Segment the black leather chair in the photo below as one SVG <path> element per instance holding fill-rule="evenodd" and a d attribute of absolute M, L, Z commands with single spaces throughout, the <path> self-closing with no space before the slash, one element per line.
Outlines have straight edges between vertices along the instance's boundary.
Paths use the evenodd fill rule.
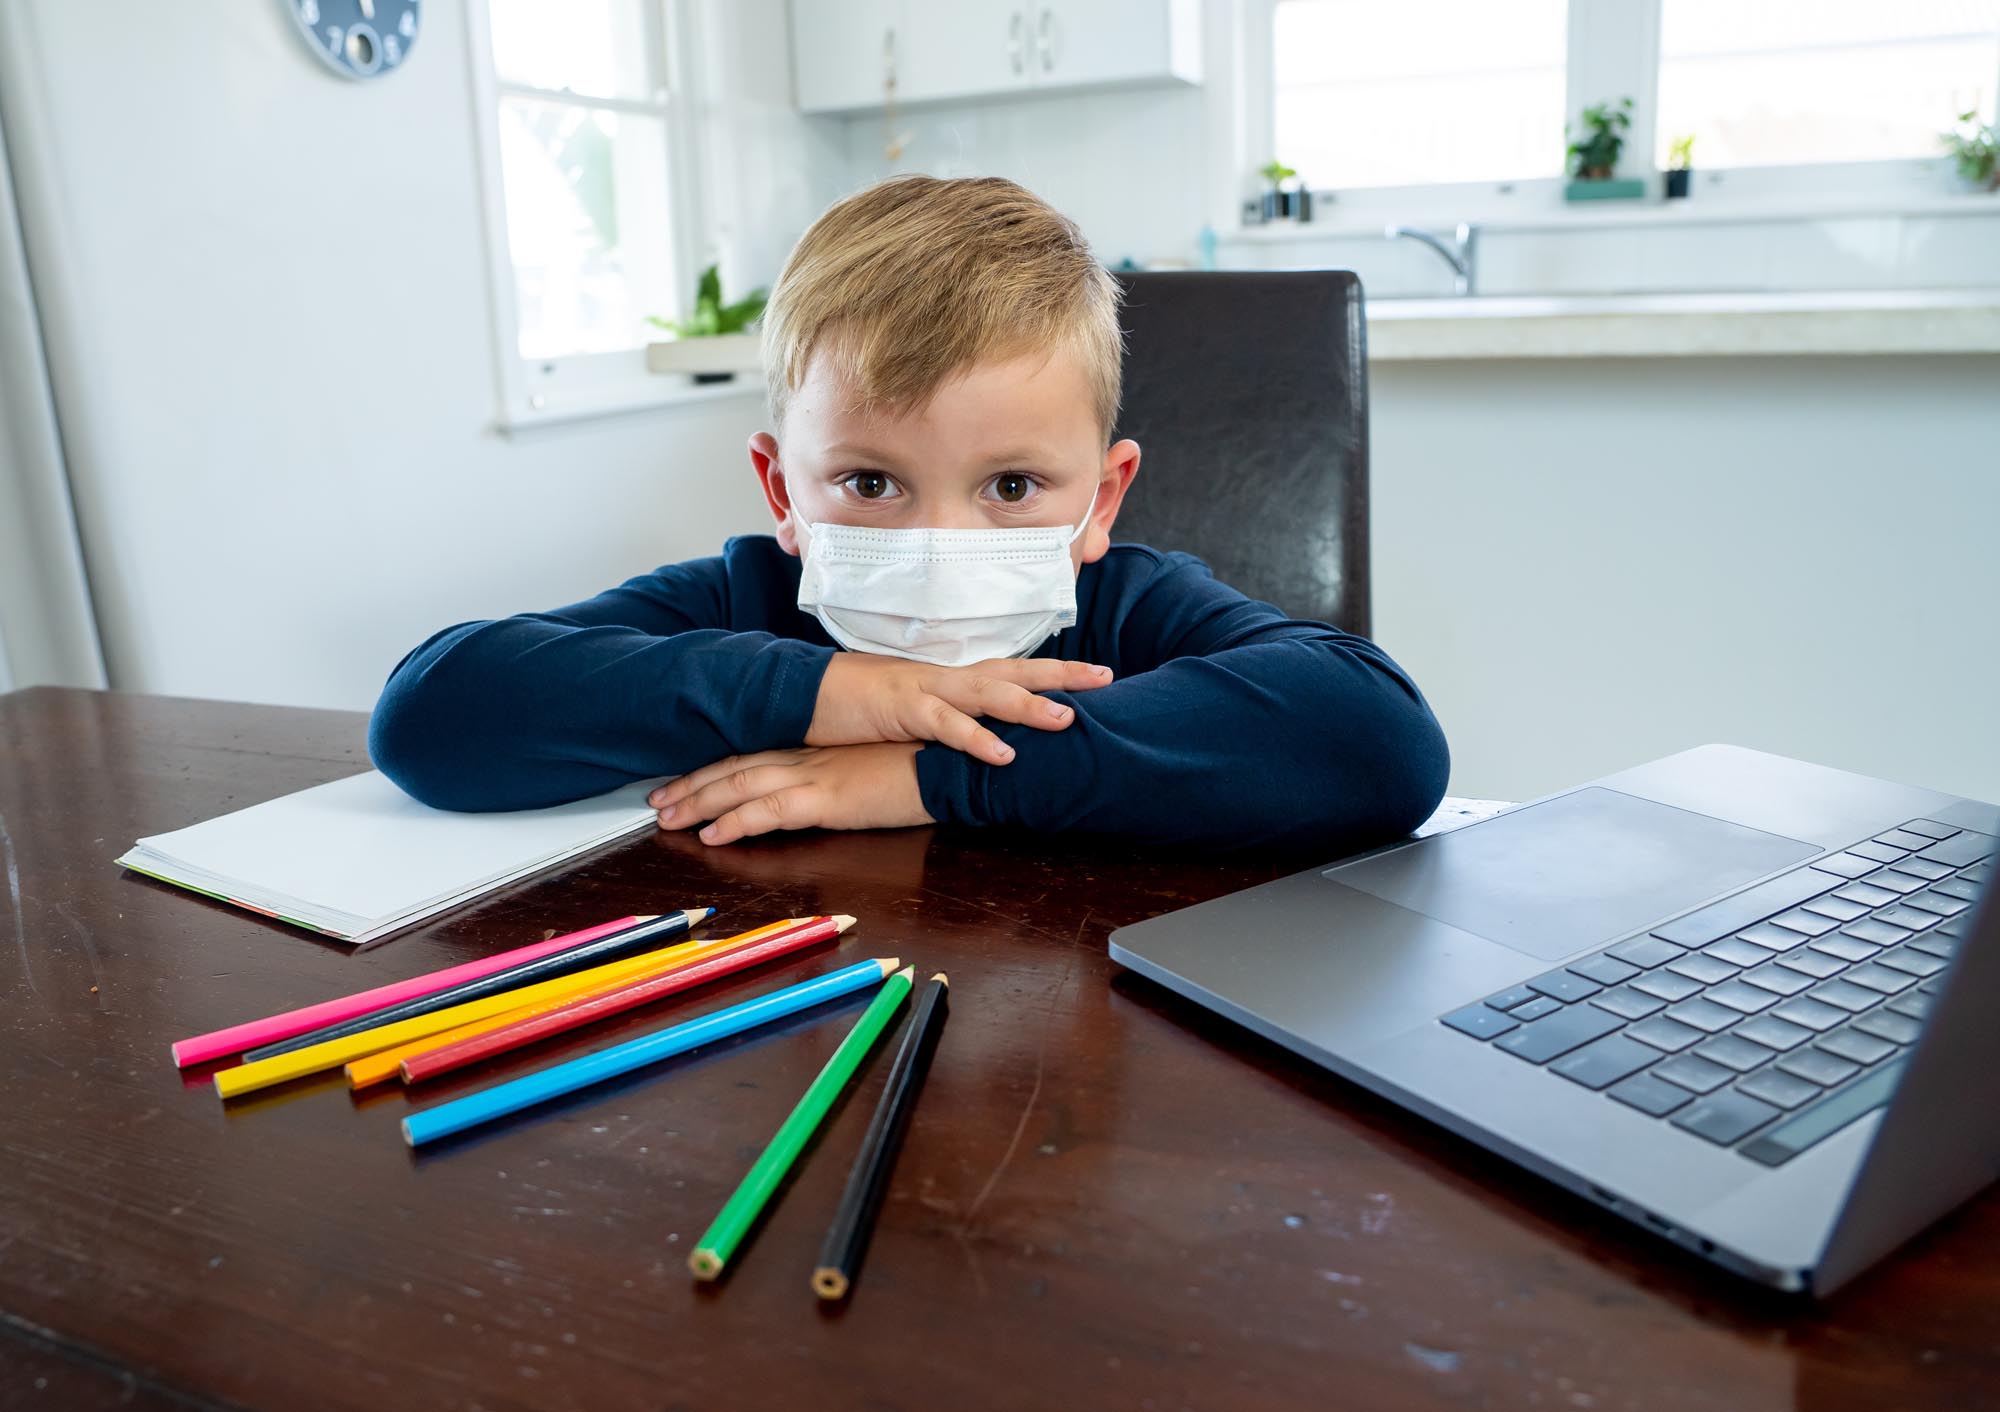
<path fill-rule="evenodd" d="M 1191 552 L 1206 561 L 1219 579 L 1296 617 L 1320 620 L 1362 635 L 1370 630 L 1367 382 L 1362 287 L 1350 270 L 1258 272 L 1124 272 L 1124 398 L 1114 437 L 1134 438 L 1142 449 L 1140 472 L 1115 528 L 1114 539 Z"/>

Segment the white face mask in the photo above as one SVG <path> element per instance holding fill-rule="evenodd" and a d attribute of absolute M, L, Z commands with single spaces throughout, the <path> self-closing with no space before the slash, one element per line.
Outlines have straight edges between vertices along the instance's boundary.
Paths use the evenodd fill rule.
<path fill-rule="evenodd" d="M 817 617 L 832 638 L 845 648 L 956 667 L 987 659 L 1023 656 L 1076 620 L 1075 573 L 1068 550 L 1089 523 L 1090 509 L 1077 525 L 986 529 L 886 528 L 798 522 L 807 532 L 797 604 Z"/>

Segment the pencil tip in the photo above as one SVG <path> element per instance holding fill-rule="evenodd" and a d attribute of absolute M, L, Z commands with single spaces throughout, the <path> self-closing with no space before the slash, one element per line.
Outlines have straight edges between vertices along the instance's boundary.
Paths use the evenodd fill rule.
<path fill-rule="evenodd" d="M 399 1124 L 405 1144 L 411 1147 L 416 1147 L 416 1139 L 411 1129 L 409 1120 L 405 1119 Z"/>
<path fill-rule="evenodd" d="M 700 1280 L 712 1281 L 721 1273 L 722 1263 L 712 1250 L 702 1248 L 694 1251 L 690 1256 L 688 1261 L 691 1272 Z"/>
<path fill-rule="evenodd" d="M 914 963 L 903 968 L 896 974 L 907 981 L 913 981 L 915 967 Z"/>
<path fill-rule="evenodd" d="M 819 1267 L 813 1274 L 811 1284 L 815 1293 L 823 1300 L 839 1300 L 847 1294 L 849 1287 L 848 1277 L 837 1269 L 830 1267 Z"/>
<path fill-rule="evenodd" d="M 832 919 L 835 923 L 838 931 L 843 933 L 854 925 L 857 919 L 853 915 L 835 914 Z"/>
<path fill-rule="evenodd" d="M 893 973 L 900 964 L 900 957 L 889 957 L 887 958 L 877 958 L 876 963 L 880 969 L 883 976 L 887 976 Z"/>
<path fill-rule="evenodd" d="M 938 972 L 933 975 L 932 980 L 941 985 L 948 987 L 949 983 L 948 975 L 943 972 Z"/>

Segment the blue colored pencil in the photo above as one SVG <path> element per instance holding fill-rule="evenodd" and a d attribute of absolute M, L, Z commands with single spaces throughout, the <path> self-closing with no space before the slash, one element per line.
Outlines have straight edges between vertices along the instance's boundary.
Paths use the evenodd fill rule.
<path fill-rule="evenodd" d="M 407 1144 L 416 1147 L 750 1029 L 882 981 L 900 964 L 895 957 L 862 962 L 606 1049 L 459 1098 L 405 1118 L 401 1126 Z"/>

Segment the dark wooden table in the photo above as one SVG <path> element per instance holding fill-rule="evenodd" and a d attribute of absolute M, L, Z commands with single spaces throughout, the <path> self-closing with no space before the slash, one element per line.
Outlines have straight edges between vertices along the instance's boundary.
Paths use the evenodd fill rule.
<path fill-rule="evenodd" d="M 940 832 L 788 836 L 711 851 L 687 837 L 641 836 L 362 954 L 118 871 L 110 861 L 132 840 L 364 768 L 359 715 L 38 689 L 0 698 L 0 1093 L 0 1406 L 314 1409 L 1007 1408 L 1975 1408 L 2000 1400 L 2000 1199 L 1989 1193 L 1820 1309 L 1750 1290 L 1109 964 L 1110 928 L 1298 867 L 1299 859 L 1204 864 Z M 952 1017 L 851 1306 L 822 1311 L 806 1284 L 824 1226 L 888 1066 L 882 1052 L 720 1286 L 696 1286 L 684 1267 L 688 1249 L 849 1024 L 858 1004 L 727 1044 L 422 1157 L 398 1140 L 401 1090 L 356 1099 L 336 1080 L 298 1084 L 228 1107 L 167 1058 L 174 1038 L 627 913 L 705 903 L 722 908 L 713 935 L 784 915 L 848 910 L 860 917 L 838 959 L 894 954 L 952 976 Z M 421 1104 L 771 984 L 768 975 L 638 1015 L 433 1086 Z"/>

